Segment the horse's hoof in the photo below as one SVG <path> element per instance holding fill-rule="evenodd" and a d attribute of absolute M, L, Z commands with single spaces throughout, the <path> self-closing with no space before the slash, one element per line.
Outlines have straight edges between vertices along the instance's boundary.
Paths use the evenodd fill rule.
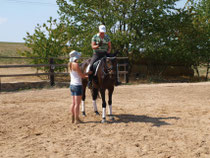
<path fill-rule="evenodd" d="M 97 115 L 100 115 L 98 111 L 95 111 L 96 116 Z"/>
<path fill-rule="evenodd" d="M 101 122 L 102 123 L 107 123 L 106 119 L 104 117 Z"/>
<path fill-rule="evenodd" d="M 82 114 L 85 118 L 86 114 L 85 111 L 84 113 L 83 111 Z"/>

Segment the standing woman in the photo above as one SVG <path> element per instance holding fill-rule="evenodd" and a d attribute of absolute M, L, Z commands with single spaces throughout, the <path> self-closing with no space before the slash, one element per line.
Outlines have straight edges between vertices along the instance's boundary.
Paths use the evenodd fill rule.
<path fill-rule="evenodd" d="M 70 89 L 73 101 L 70 110 L 71 108 L 72 118 L 72 123 L 82 123 L 82 122 L 79 117 L 79 112 L 82 95 L 82 83 L 81 78 L 89 77 L 87 75 L 83 74 L 79 66 L 78 61 L 80 59 L 81 55 L 82 54 L 74 50 L 69 53 L 69 57 L 70 56 L 68 67 L 69 65 L 70 73 L 70 79 L 71 77 L 70 85 Z"/>

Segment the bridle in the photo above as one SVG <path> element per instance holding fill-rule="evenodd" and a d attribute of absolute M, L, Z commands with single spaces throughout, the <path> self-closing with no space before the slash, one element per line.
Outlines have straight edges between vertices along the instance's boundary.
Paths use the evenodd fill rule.
<path fill-rule="evenodd" d="M 104 66 L 105 69 L 102 70 L 105 75 L 114 75 L 115 73 L 115 69 L 116 69 L 114 65 L 113 64 L 112 62 L 111 65 L 112 66 L 108 66 L 107 62 L 107 58 L 111 63 L 112 61 L 113 60 L 117 58 L 115 57 L 104 57 L 103 60 L 105 61 Z"/>

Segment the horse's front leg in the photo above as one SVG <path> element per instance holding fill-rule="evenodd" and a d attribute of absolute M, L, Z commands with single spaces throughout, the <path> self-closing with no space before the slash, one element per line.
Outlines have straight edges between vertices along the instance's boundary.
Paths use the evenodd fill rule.
<path fill-rule="evenodd" d="M 93 107 L 94 111 L 96 115 L 100 115 L 99 114 L 97 107 L 96 100 L 98 96 L 98 89 L 94 88 L 92 89 L 92 93 Z"/>
<path fill-rule="evenodd" d="M 109 101 L 108 99 L 109 109 L 109 119 L 113 121 L 114 119 L 113 115 L 112 114 L 112 97 L 114 89 L 114 86 L 108 89 L 108 91 Z"/>
<path fill-rule="evenodd" d="M 87 84 L 84 80 L 82 83 L 83 84 L 82 93 L 82 108 L 81 112 L 82 110 L 82 115 L 85 116 L 86 116 L 85 107 L 85 103 L 86 93 L 85 95 L 86 91 L 86 88 Z"/>
<path fill-rule="evenodd" d="M 105 123 L 106 121 L 106 107 L 105 94 L 105 89 L 101 89 L 100 91 L 102 100 L 102 123 Z"/>

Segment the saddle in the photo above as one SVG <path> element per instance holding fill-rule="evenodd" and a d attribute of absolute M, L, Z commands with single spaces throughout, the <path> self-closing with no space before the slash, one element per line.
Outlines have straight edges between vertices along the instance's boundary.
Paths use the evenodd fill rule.
<path fill-rule="evenodd" d="M 92 76 L 96 76 L 96 75 L 98 71 L 98 69 L 102 61 L 102 60 L 106 60 L 106 58 L 112 58 L 110 59 L 117 58 L 115 56 L 111 55 L 107 56 L 109 55 L 106 56 L 100 59 L 95 62 L 94 61 L 93 68 L 93 73 L 94 75 Z"/>
<path fill-rule="evenodd" d="M 94 75 L 92 76 L 96 76 L 96 75 L 98 71 L 98 69 L 102 60 L 104 60 L 104 58 L 102 58 L 100 59 L 95 62 L 94 61 L 93 68 L 93 73 Z"/>
<path fill-rule="evenodd" d="M 107 58 L 115 58 L 115 55 L 111 54 L 106 54 L 106 56 L 101 58 L 102 59 L 100 59 L 93 63 L 93 73 L 94 75 L 92 76 L 96 76 L 96 75 L 98 71 L 98 69 L 102 60 L 105 60 Z"/>
<path fill-rule="evenodd" d="M 98 83 L 98 79 L 97 75 L 100 65 L 102 61 L 103 60 L 107 57 L 104 57 L 100 59 L 93 63 L 93 80 L 97 85 Z"/>

